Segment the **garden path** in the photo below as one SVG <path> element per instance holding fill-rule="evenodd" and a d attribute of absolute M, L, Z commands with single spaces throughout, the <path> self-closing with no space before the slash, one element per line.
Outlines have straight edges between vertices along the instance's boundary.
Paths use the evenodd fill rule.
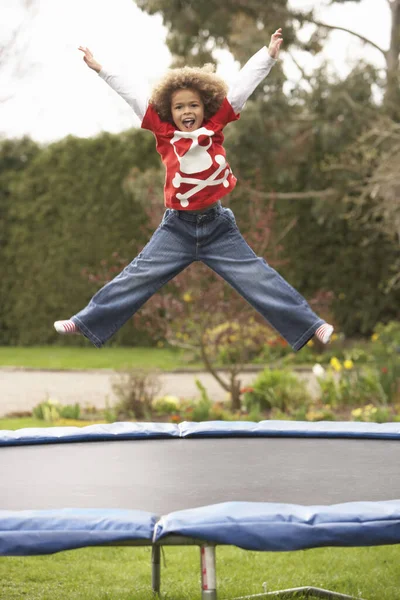
<path fill-rule="evenodd" d="M 57 400 L 62 404 L 73 404 L 77 402 L 82 406 L 93 406 L 102 410 L 107 404 L 111 407 L 117 400 L 112 389 L 112 381 L 115 376 L 114 372 L 109 370 L 62 371 L 27 369 L 8 367 L 2 367 L 0 371 L 0 416 L 16 412 L 29 411 L 39 403 L 49 398 Z M 160 375 L 161 388 L 158 395 L 168 394 L 188 399 L 198 398 L 200 394 L 194 382 L 197 377 L 205 387 L 210 398 L 215 401 L 223 401 L 226 397 L 226 393 L 208 372 L 198 372 L 165 372 Z M 250 385 L 257 375 L 257 371 L 246 371 L 239 376 L 242 386 Z M 303 373 L 298 376 L 309 379 L 309 375 Z"/>

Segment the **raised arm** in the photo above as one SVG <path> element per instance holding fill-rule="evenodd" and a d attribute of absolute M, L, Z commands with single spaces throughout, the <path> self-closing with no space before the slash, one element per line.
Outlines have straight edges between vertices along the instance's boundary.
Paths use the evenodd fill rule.
<path fill-rule="evenodd" d="M 237 75 L 236 79 L 230 87 L 228 93 L 227 98 L 236 114 L 239 114 L 243 108 L 244 104 L 259 84 L 269 73 L 272 67 L 276 62 L 283 39 L 282 36 L 282 30 L 280 27 L 271 37 L 271 41 L 268 48 L 265 46 L 249 59 Z"/>
<path fill-rule="evenodd" d="M 93 70 L 115 91 L 124 99 L 133 110 L 140 120 L 142 121 L 146 112 L 148 104 L 148 92 L 143 84 L 132 83 L 128 79 L 118 75 L 110 73 L 99 63 L 94 58 L 92 53 L 88 48 L 80 46 L 79 48 L 84 54 L 83 59 L 88 66 Z"/>

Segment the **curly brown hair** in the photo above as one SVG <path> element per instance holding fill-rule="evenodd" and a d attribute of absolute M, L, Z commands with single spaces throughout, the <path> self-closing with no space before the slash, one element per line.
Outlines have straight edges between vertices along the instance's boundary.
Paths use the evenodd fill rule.
<path fill-rule="evenodd" d="M 214 115 L 218 110 L 227 94 L 228 87 L 224 80 L 215 74 L 215 67 L 210 62 L 201 67 L 184 67 L 169 70 L 153 89 L 151 94 L 150 103 L 159 115 L 161 120 L 173 123 L 171 108 L 172 96 L 174 92 L 183 89 L 192 89 L 198 92 L 204 104 L 204 117 L 207 119 Z"/>

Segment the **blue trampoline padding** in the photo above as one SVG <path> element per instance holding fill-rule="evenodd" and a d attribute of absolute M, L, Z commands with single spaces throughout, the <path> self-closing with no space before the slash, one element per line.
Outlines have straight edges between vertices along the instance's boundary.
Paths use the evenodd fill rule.
<path fill-rule="evenodd" d="M 149 439 L 179 437 L 179 430 L 177 425 L 165 423 L 144 423 L 118 422 L 111 424 L 101 424 L 82 427 L 27 428 L 14 431 L 4 430 L 0 430 L 0 446 L 70 442 L 102 441 L 136 439 Z"/>
<path fill-rule="evenodd" d="M 157 519 L 156 515 L 143 511 L 133 510 L 72 509 L 59 509 L 61 510 L 0 511 L 0 556 L 22 556 L 47 554 L 89 546 L 93 546 L 111 543 L 142 540 L 151 541 Z"/>
<path fill-rule="evenodd" d="M 380 502 L 356 502 L 325 506 L 304 506 L 287 504 L 235 502 L 217 504 L 204 507 L 175 512 L 161 518 L 156 527 L 154 539 L 158 541 L 169 534 L 176 534 L 219 544 L 232 545 L 248 550 L 267 551 L 290 551 L 325 546 L 370 546 L 400 543 L 400 500 Z"/>
<path fill-rule="evenodd" d="M 400 439 L 400 423 L 396 422 L 383 424 L 360 422 L 338 422 L 324 421 L 318 422 L 296 421 L 267 420 L 259 422 L 238 421 L 234 422 L 224 421 L 192 422 L 184 422 L 178 425 L 181 437 L 294 437 L 353 438 Z"/>
<path fill-rule="evenodd" d="M 320 438 L 358 438 L 381 439 L 400 439 L 400 423 L 386 423 L 382 424 L 358 422 L 312 422 L 267 420 L 260 422 L 253 422 L 241 421 L 233 422 L 225 421 L 191 422 L 184 422 L 178 425 L 165 423 L 139 423 L 123 422 L 77 427 L 26 428 L 14 431 L 0 430 L 0 446 L 4 446 L 72 442 L 101 441 L 169 438 L 246 437 L 297 437 Z"/>

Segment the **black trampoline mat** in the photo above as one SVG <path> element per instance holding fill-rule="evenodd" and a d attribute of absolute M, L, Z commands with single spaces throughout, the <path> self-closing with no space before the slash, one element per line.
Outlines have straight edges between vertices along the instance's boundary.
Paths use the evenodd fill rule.
<path fill-rule="evenodd" d="M 355 501 L 380 501 L 400 498 L 400 442 L 387 440 L 306 438 L 204 438 L 196 439 L 141 440 L 50 444 L 7 447 L 0 448 L 0 509 L 13 510 L 69 508 L 138 509 L 162 515 L 173 511 L 230 501 L 277 502 L 310 505 L 320 504 L 324 505 Z"/>

